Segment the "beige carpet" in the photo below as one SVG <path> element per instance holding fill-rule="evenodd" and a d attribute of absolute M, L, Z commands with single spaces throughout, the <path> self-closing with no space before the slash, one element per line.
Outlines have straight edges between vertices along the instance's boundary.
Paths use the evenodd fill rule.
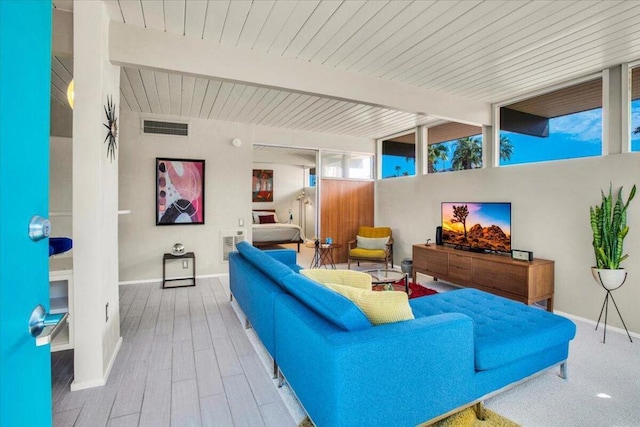
<path fill-rule="evenodd" d="M 492 411 L 486 408 L 485 409 L 485 421 L 477 420 L 476 416 L 475 409 L 471 407 L 448 417 L 432 425 L 434 427 L 520 427 L 520 425 L 511 421 Z M 314 425 L 308 417 L 300 423 L 298 427 L 314 427 Z"/>

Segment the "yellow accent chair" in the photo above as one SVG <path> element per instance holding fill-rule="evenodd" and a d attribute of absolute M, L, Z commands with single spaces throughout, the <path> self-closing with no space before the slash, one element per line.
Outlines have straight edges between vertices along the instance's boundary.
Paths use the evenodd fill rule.
<path fill-rule="evenodd" d="M 390 262 L 393 269 L 393 241 L 391 228 L 387 227 L 382 227 L 360 226 L 356 238 L 348 243 L 348 268 L 350 269 L 352 261 L 356 261 L 359 266 L 359 261 L 374 262 L 384 262 L 386 270 Z"/>

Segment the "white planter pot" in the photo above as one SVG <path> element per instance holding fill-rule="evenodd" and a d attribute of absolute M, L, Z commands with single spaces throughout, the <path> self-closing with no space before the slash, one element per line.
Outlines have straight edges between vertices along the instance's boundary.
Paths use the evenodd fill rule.
<path fill-rule="evenodd" d="M 612 290 L 616 289 L 621 286 L 624 282 L 627 274 L 625 269 L 599 269 L 595 267 L 591 267 L 593 277 L 598 284 L 602 285 L 605 289 Z"/>

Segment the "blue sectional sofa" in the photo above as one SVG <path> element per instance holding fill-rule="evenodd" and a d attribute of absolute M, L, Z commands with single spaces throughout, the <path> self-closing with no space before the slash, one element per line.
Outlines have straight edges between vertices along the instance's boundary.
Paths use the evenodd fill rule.
<path fill-rule="evenodd" d="M 575 325 L 567 319 L 532 307 L 473 289 L 465 289 L 409 300 L 415 319 L 376 326 L 372 325 L 359 308 L 349 300 L 328 288 L 298 273 L 294 250 L 262 251 L 246 243 L 239 243 L 237 252 L 230 254 L 230 291 L 314 423 L 319 426 L 412 426 L 439 418 L 460 408 L 473 404 L 510 385 L 548 368 L 566 364 L 570 340 L 575 336 Z"/>

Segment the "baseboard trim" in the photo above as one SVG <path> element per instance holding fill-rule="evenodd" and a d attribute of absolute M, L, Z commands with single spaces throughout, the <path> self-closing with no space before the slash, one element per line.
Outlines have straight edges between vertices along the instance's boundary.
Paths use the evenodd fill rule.
<path fill-rule="evenodd" d="M 554 310 L 554 313 L 571 319 L 581 321 L 593 325 L 594 327 L 597 325 L 597 321 L 596 321 L 578 316 L 564 312 L 556 310 Z M 607 324 L 607 330 L 621 334 L 626 336 L 626 331 L 622 328 L 621 328 Z M 633 337 L 640 339 L 640 333 L 632 332 L 634 331 L 629 331 L 629 334 Z"/>
<path fill-rule="evenodd" d="M 104 377 L 99 379 L 88 381 L 82 382 L 78 382 L 74 380 L 70 385 L 70 391 L 76 391 L 98 387 L 106 385 L 107 381 L 123 342 L 123 338 L 121 336 L 117 343 L 111 358 L 104 373 Z"/>
<path fill-rule="evenodd" d="M 70 385 L 70 389 L 72 392 L 86 389 L 98 387 L 103 386 L 106 384 L 106 380 L 107 379 L 103 378 L 101 379 L 89 381 L 81 382 L 80 383 L 74 380 Z"/>
<path fill-rule="evenodd" d="M 107 368 L 105 372 L 105 382 L 108 380 L 109 376 L 114 364 L 118 354 L 119 354 L 123 340 L 122 336 L 120 336 L 114 350 L 112 354 L 112 356 L 107 366 Z"/>
<path fill-rule="evenodd" d="M 154 283 L 161 284 L 163 279 L 158 278 L 156 279 L 148 279 L 128 281 L 122 281 L 118 283 L 120 287 L 121 286 L 133 285 L 144 284 Z M 228 276 L 228 273 L 215 273 L 217 274 L 196 275 L 196 279 L 210 278 Z"/>

